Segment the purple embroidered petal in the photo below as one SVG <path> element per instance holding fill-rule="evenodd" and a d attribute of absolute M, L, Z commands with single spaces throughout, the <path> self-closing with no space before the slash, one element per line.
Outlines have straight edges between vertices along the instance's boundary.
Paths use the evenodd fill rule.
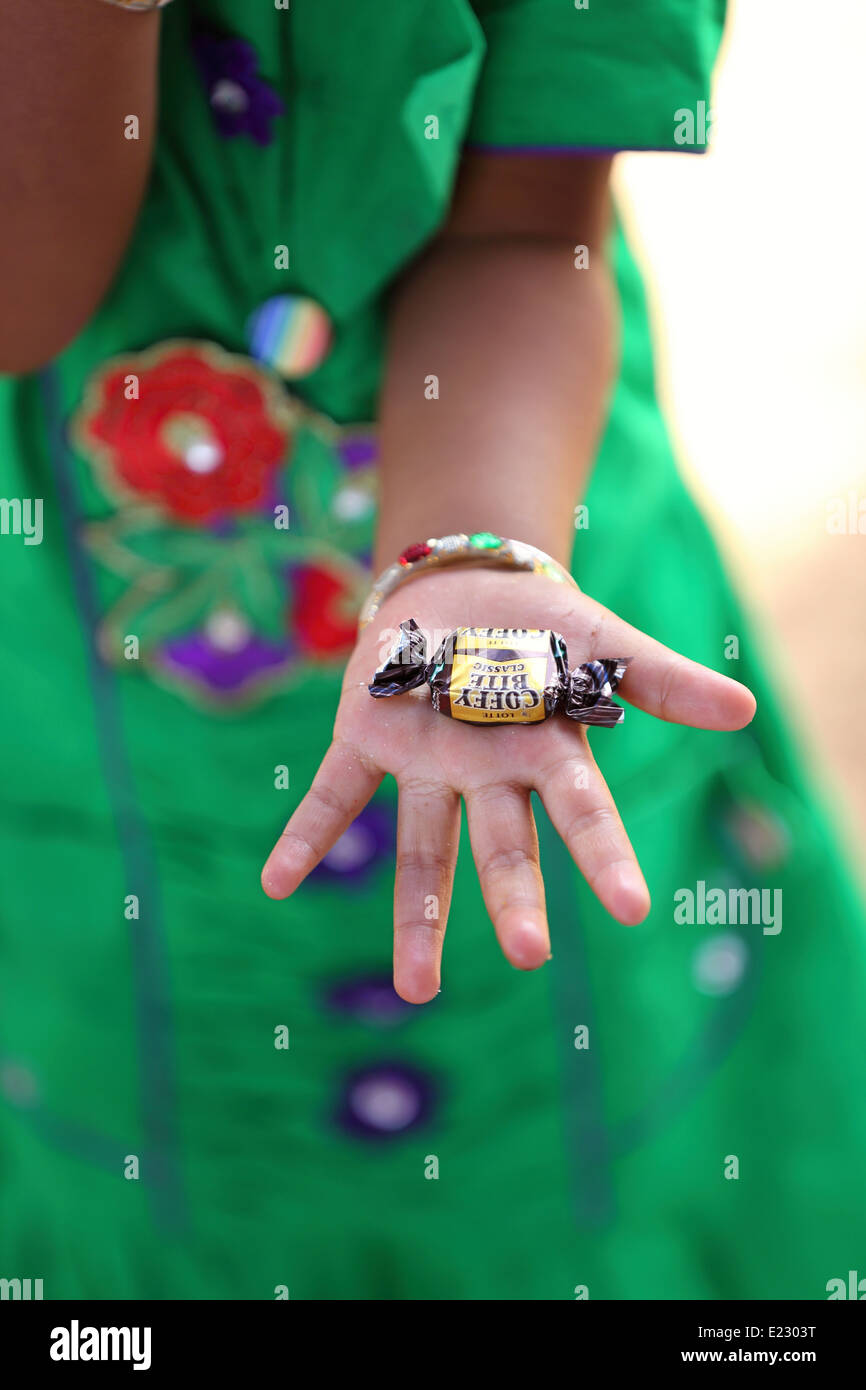
<path fill-rule="evenodd" d="M 370 433 L 346 434 L 339 442 L 337 448 L 338 453 L 344 466 L 350 469 L 367 466 L 377 460 L 379 451 L 378 440 L 374 434 Z"/>
<path fill-rule="evenodd" d="M 206 632 L 194 632 L 165 643 L 159 654 L 160 663 L 168 670 L 193 678 L 213 693 L 236 694 L 249 682 L 269 672 L 273 672 L 287 664 L 291 656 L 292 648 L 290 642 L 274 643 L 253 633 L 237 647 L 218 645 Z"/>

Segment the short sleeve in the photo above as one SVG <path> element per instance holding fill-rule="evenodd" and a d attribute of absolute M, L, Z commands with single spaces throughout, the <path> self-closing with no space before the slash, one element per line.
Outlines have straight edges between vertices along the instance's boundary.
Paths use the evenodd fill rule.
<path fill-rule="evenodd" d="M 506 148 L 534 148 L 700 150 L 706 147 L 710 123 L 709 92 L 711 75 L 724 24 L 726 0 L 588 0 L 582 9 L 574 0 L 473 0 L 473 7 L 484 31 L 487 48 L 468 136 L 470 144 Z"/>

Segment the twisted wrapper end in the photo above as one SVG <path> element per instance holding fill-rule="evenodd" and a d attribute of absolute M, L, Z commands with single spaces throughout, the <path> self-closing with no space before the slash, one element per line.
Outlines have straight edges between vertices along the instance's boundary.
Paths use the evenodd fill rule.
<path fill-rule="evenodd" d="M 611 699 L 632 658 L 608 658 L 584 663 L 568 675 L 563 708 L 567 716 L 584 724 L 611 728 L 623 721 L 625 710 Z"/>
<path fill-rule="evenodd" d="M 408 691 L 421 686 L 428 677 L 427 646 L 426 638 L 413 618 L 400 624 L 400 634 L 387 659 L 376 671 L 368 689 L 374 697 L 386 697 Z"/>

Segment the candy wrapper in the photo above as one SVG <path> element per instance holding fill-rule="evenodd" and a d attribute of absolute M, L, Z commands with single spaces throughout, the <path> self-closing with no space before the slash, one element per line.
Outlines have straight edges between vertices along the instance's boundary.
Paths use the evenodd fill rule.
<path fill-rule="evenodd" d="M 477 724 L 540 723 L 559 709 L 577 722 L 610 728 L 623 720 L 625 710 L 611 699 L 630 661 L 619 657 L 590 661 L 569 672 L 565 642 L 558 633 L 541 629 L 464 627 L 449 633 L 432 659 L 428 660 L 426 639 L 415 621 L 410 619 L 400 625 L 400 637 L 368 687 L 374 698 L 390 697 L 429 683 L 434 709 L 454 719 Z"/>

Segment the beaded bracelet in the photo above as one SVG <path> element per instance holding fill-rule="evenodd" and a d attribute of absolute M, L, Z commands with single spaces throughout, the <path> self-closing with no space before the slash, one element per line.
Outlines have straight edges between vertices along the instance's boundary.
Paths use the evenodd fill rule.
<path fill-rule="evenodd" d="M 170 0 L 103 0 L 103 2 L 133 12 L 145 12 L 154 10 L 165 6 L 170 3 Z"/>
<path fill-rule="evenodd" d="M 412 544 L 403 551 L 396 561 L 378 576 L 360 612 L 359 627 L 363 629 L 372 619 L 386 598 L 405 582 L 423 572 L 449 565 L 477 563 L 543 574 L 557 582 L 579 587 L 573 577 L 565 567 L 541 550 L 528 544 L 498 536 L 491 532 L 478 532 L 471 534 L 456 534 Z"/>

